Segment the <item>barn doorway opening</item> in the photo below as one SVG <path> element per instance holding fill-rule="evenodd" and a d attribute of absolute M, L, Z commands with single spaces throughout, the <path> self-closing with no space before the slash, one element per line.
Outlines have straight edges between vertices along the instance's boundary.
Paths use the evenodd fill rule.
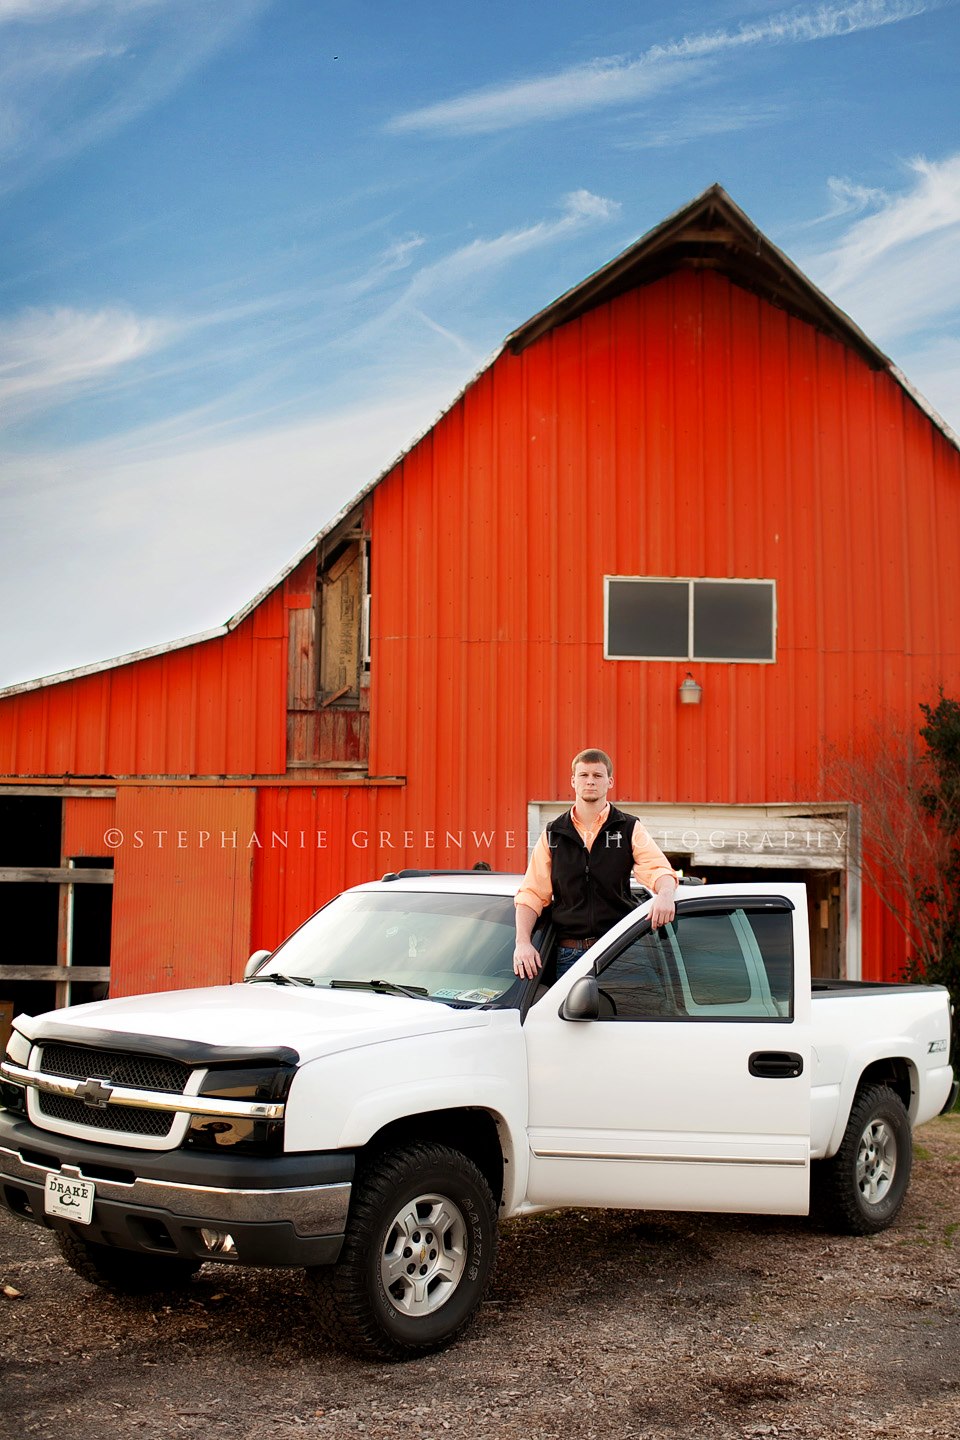
<path fill-rule="evenodd" d="M 846 976 L 845 949 L 846 873 L 842 870 L 822 870 L 735 866 L 705 866 L 692 864 L 689 855 L 667 855 L 675 868 L 711 884 L 734 884 L 744 882 L 776 882 L 805 884 L 807 892 L 807 907 L 811 954 L 811 970 L 814 977 L 840 979 Z"/>
<path fill-rule="evenodd" d="M 112 922 L 113 858 L 64 855 L 64 795 L 0 794 L 0 1030 L 5 1029 L 15 1013 L 37 1014 L 55 1008 L 104 997 L 108 991 Z"/>

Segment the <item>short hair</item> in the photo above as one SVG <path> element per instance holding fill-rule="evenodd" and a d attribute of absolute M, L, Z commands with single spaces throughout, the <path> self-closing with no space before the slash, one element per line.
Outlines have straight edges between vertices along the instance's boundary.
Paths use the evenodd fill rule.
<path fill-rule="evenodd" d="M 610 756 L 602 750 L 593 748 L 581 751 L 574 757 L 571 763 L 571 775 L 575 772 L 576 767 L 579 763 L 590 764 L 601 763 L 605 765 L 609 776 L 613 776 L 613 765 Z"/>

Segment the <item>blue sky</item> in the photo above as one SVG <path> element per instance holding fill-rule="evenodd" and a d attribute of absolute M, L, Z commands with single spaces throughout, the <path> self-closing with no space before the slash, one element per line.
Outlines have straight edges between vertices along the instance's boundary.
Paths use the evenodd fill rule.
<path fill-rule="evenodd" d="M 856 0 L 781 8 L 770 4 L 540 0 L 460 6 L 417 0 L 0 0 L 0 604 L 0 686 L 218 626 L 256 594 L 342 505 L 429 424 L 510 330 L 715 181 L 881 346 L 955 429 L 960 429 L 960 138 L 956 95 L 960 9 L 957 0 Z"/>

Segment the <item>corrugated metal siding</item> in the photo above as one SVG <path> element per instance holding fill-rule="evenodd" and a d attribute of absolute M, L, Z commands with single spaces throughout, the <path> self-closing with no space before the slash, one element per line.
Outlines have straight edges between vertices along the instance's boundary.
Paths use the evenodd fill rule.
<path fill-rule="evenodd" d="M 111 995 L 128 994 L 228 982 L 240 978 L 250 952 L 251 910 L 255 789 L 127 786 L 117 795 L 116 826 L 123 839 L 114 850 L 115 866 Z"/>
<path fill-rule="evenodd" d="M 116 803 L 114 797 L 102 798 L 65 799 L 63 807 L 63 855 L 68 858 L 74 857 L 107 856 L 111 855 L 111 847 L 104 838 L 114 824 Z"/>
<path fill-rule="evenodd" d="M 347 886 L 378 878 L 383 869 L 401 867 L 388 865 L 377 868 L 377 831 L 391 826 L 381 815 L 377 790 L 311 787 L 261 789 L 257 795 L 256 830 L 266 847 L 254 870 L 253 928 L 251 949 L 272 948 L 325 900 Z"/>
<path fill-rule="evenodd" d="M 407 787 L 261 787 L 257 793 L 256 832 L 261 843 L 254 872 L 252 949 L 274 946 L 324 901 L 346 887 L 380 878 L 384 873 L 410 867 L 469 868 L 478 860 L 492 861 L 500 817 L 488 812 L 485 836 L 477 818 L 477 837 L 444 794 L 424 823 L 426 809 Z M 522 868 L 526 861 L 525 834 L 516 834 L 508 863 L 511 868 Z M 480 811 L 467 800 L 463 812 L 479 815 Z M 447 826 L 455 837 L 450 846 L 444 843 Z"/>
<path fill-rule="evenodd" d="M 275 697 L 283 694 L 286 672 L 284 591 L 278 590 L 231 634 L 165 654 L 0 700 L 0 772 L 12 775 L 160 775 L 279 774 L 285 770 L 286 727 L 284 710 Z"/>

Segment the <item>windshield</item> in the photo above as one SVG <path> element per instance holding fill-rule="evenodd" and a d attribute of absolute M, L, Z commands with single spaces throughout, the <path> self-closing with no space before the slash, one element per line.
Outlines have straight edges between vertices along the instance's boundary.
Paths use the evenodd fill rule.
<path fill-rule="evenodd" d="M 514 984 L 513 957 L 515 942 L 514 904 L 510 896 L 402 892 L 398 890 L 350 892 L 337 897 L 296 931 L 252 978 L 259 981 L 274 975 L 334 988 L 338 981 L 365 982 L 385 993 L 396 993 L 391 987 L 407 987 L 433 1000 L 479 1005 L 495 1000 Z"/>

